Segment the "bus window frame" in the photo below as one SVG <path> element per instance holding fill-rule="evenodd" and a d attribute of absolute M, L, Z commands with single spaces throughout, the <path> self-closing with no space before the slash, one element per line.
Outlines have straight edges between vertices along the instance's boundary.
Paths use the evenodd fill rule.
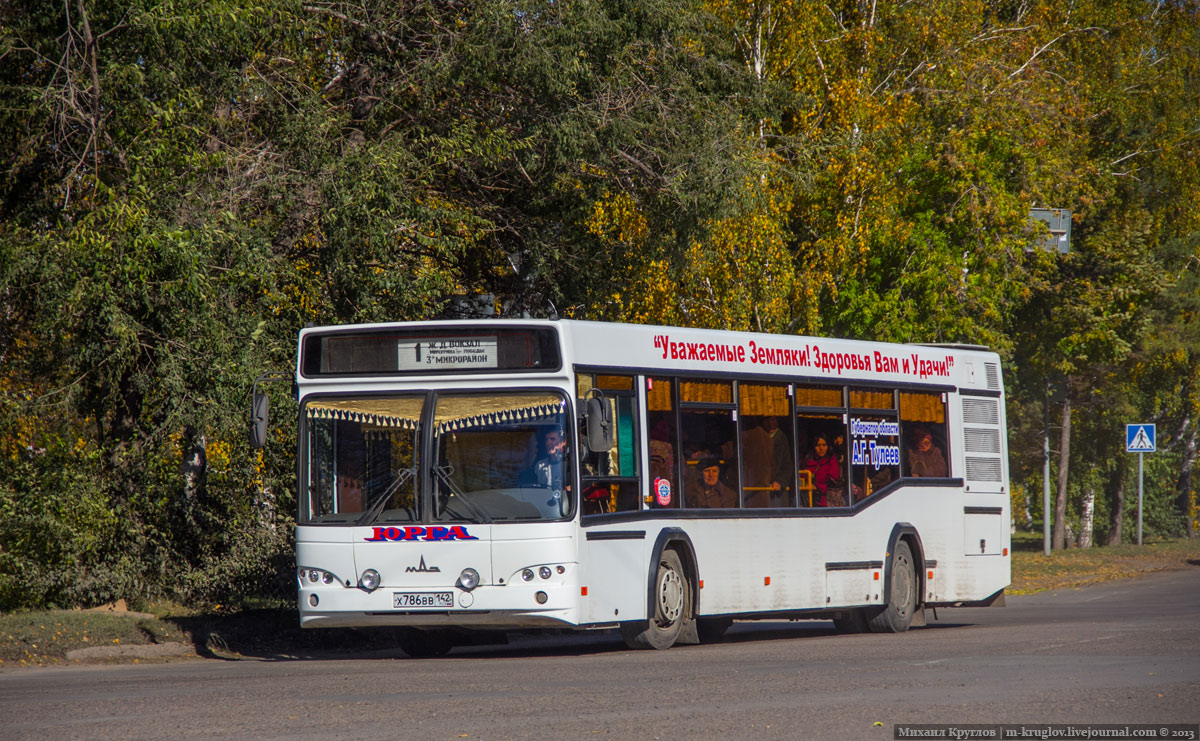
<path fill-rule="evenodd" d="M 685 404 L 689 410 L 730 411 L 734 432 L 733 442 L 738 476 L 736 492 L 738 496 L 737 512 L 744 509 L 744 494 L 742 484 L 743 470 L 740 441 L 741 425 L 737 402 L 741 378 L 724 375 L 690 375 L 677 374 L 671 377 L 674 383 L 674 397 L 675 427 L 679 437 L 676 465 L 680 491 L 680 511 L 702 511 L 702 509 L 688 507 L 685 489 L 687 480 L 687 462 L 683 450 L 683 435 L 682 416 Z M 682 384 L 688 381 L 701 381 L 724 382 L 729 384 L 731 393 L 730 402 L 683 401 L 682 396 Z M 733 511 L 731 508 L 718 511 Z"/>
<path fill-rule="evenodd" d="M 952 472 L 947 478 L 920 478 L 901 475 L 865 498 L 855 501 L 850 494 L 851 458 L 849 448 L 849 422 L 852 409 L 849 405 L 851 388 L 892 392 L 897 405 L 900 391 L 916 391 L 946 395 L 947 416 L 950 396 L 972 391 L 949 384 L 910 382 L 903 381 L 890 383 L 861 379 L 835 379 L 807 376 L 784 377 L 757 373 L 736 374 L 721 371 L 674 372 L 659 368 L 605 365 L 577 367 L 593 374 L 634 375 L 640 425 L 645 422 L 642 441 L 649 445 L 648 406 L 645 400 L 648 381 L 666 381 L 672 384 L 671 402 L 676 446 L 680 445 L 680 383 L 685 380 L 710 380 L 727 381 L 734 384 L 733 403 L 706 404 L 711 407 L 730 408 L 737 414 L 738 383 L 785 383 L 792 387 L 791 412 L 797 472 L 803 453 L 798 448 L 798 415 L 805 412 L 840 415 L 847 445 L 845 464 L 842 468 L 847 490 L 846 504 L 834 507 L 806 507 L 797 505 L 783 508 L 742 508 L 740 485 L 738 509 L 690 509 L 685 506 L 664 508 L 644 504 L 641 509 L 589 515 L 584 522 L 589 526 L 609 522 L 636 521 L 658 517 L 672 518 L 805 517 L 853 516 L 901 487 L 918 484 L 927 487 L 953 487 L 962 485 L 963 479 Z M 796 388 L 806 385 L 839 387 L 842 405 L 835 407 L 796 405 Z M 674 472 L 682 487 L 683 453 L 678 450 Z M 650 464 L 648 459 L 639 465 L 639 475 L 648 474 Z M 948 469 L 952 467 L 950 460 L 951 444 L 948 440 L 946 453 Z M 686 402 L 692 408 L 705 407 L 705 402 Z M 647 477 L 640 485 L 644 493 L 651 484 Z M 874 413 L 881 410 L 861 409 L 865 413 Z M 898 407 L 889 410 L 899 415 Z M 649 453 L 639 448 L 639 453 Z"/>
<path fill-rule="evenodd" d="M 591 390 L 597 390 L 614 399 L 632 399 L 633 443 L 634 458 L 632 475 L 584 475 L 583 447 L 577 447 L 576 464 L 579 481 L 579 490 L 578 505 L 581 517 L 595 517 L 618 513 L 639 511 L 644 508 L 644 504 L 641 486 L 642 474 L 642 452 L 641 445 L 643 436 L 638 389 L 639 383 L 643 377 L 636 372 L 625 372 L 583 366 L 574 368 L 574 386 L 577 402 L 579 398 L 579 380 L 581 376 L 591 376 Z M 588 514 L 583 512 L 583 495 L 586 490 L 595 484 L 633 485 L 638 506 L 636 509 L 630 509 Z M 617 389 L 603 388 L 597 385 L 597 377 L 602 375 L 607 376 L 628 376 L 631 380 L 631 387 L 627 389 Z M 616 402 L 617 412 L 614 416 L 614 425 L 618 424 L 619 402 Z"/>

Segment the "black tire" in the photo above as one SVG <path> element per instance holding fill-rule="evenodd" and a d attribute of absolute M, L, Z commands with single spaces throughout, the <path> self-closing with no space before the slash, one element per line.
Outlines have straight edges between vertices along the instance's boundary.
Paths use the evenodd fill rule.
<path fill-rule="evenodd" d="M 642 649 L 668 649 L 676 642 L 683 624 L 688 618 L 691 607 L 688 578 L 676 553 L 665 549 L 660 555 L 654 583 L 653 601 L 654 605 L 653 613 L 645 623 L 622 624 L 621 629 L 622 636 L 629 648 Z"/>
<path fill-rule="evenodd" d="M 868 621 L 868 627 L 872 632 L 883 633 L 897 633 L 907 631 L 916 612 L 918 599 L 918 583 L 911 550 L 905 541 L 899 541 L 891 557 L 891 571 L 887 605 L 872 615 Z"/>
<path fill-rule="evenodd" d="M 846 611 L 846 612 L 833 618 L 834 627 L 837 632 L 843 634 L 858 634 L 867 632 L 868 628 L 868 624 L 867 617 L 864 610 L 860 608 L 855 608 Z"/>
<path fill-rule="evenodd" d="M 438 630 L 430 630 L 404 629 L 399 632 L 397 639 L 398 646 L 410 657 L 418 659 L 443 657 L 454 647 L 455 643 L 452 635 L 448 631 Z"/>
<path fill-rule="evenodd" d="M 713 643 L 719 642 L 732 624 L 732 619 L 726 618 L 699 618 L 697 621 L 697 630 L 699 639 L 702 644 Z"/>

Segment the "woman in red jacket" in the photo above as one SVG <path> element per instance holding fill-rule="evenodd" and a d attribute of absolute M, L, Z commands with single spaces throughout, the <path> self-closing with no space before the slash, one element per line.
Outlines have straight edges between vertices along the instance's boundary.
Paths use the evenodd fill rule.
<path fill-rule="evenodd" d="M 841 472 L 839 464 L 827 436 L 819 433 L 814 440 L 812 453 L 805 462 L 805 468 L 812 473 L 812 483 L 818 495 L 816 506 L 838 506 L 845 503 L 840 491 L 841 483 Z"/>

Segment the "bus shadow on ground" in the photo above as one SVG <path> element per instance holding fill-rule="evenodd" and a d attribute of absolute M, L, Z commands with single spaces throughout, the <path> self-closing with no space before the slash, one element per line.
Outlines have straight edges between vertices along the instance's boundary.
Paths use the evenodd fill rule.
<path fill-rule="evenodd" d="M 261 610 L 245 612 L 172 618 L 172 622 L 188 635 L 198 656 L 215 660 L 308 661 L 350 660 L 392 660 L 409 658 L 398 645 L 396 629 L 387 628 L 354 628 L 300 629 L 295 612 L 287 610 Z M 457 645 L 446 658 L 524 658 L 595 655 L 628 651 L 617 630 L 595 631 L 481 633 L 473 634 L 474 645 Z M 829 620 L 765 621 L 737 621 L 714 646 L 744 644 L 784 640 L 858 637 L 839 633 Z M 931 614 L 929 625 L 921 630 L 964 627 L 967 623 L 934 621 Z"/>
<path fill-rule="evenodd" d="M 355 655 L 367 656 L 391 652 L 402 655 L 391 632 L 387 630 L 347 628 L 304 630 L 299 627 L 297 613 L 293 610 L 256 610 L 225 614 L 214 614 L 169 618 L 181 631 L 190 636 L 195 653 L 201 657 L 222 660 L 293 660 L 346 658 Z"/>

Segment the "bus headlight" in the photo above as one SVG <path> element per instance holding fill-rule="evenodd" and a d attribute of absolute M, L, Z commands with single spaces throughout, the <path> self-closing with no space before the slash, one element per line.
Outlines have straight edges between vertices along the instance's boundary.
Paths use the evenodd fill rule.
<path fill-rule="evenodd" d="M 467 567 L 461 572 L 458 581 L 458 585 L 463 589 L 469 592 L 478 586 L 480 582 L 480 576 L 476 569 Z"/>
<path fill-rule="evenodd" d="M 336 580 L 340 581 L 333 573 L 319 569 L 299 568 L 298 575 L 300 584 L 303 588 L 306 582 L 313 585 L 322 584 L 328 585 L 333 584 Z"/>
<path fill-rule="evenodd" d="M 359 582 L 359 586 L 363 589 L 368 592 L 374 591 L 380 585 L 381 579 L 379 572 L 373 569 L 366 569 L 361 574 Z"/>

